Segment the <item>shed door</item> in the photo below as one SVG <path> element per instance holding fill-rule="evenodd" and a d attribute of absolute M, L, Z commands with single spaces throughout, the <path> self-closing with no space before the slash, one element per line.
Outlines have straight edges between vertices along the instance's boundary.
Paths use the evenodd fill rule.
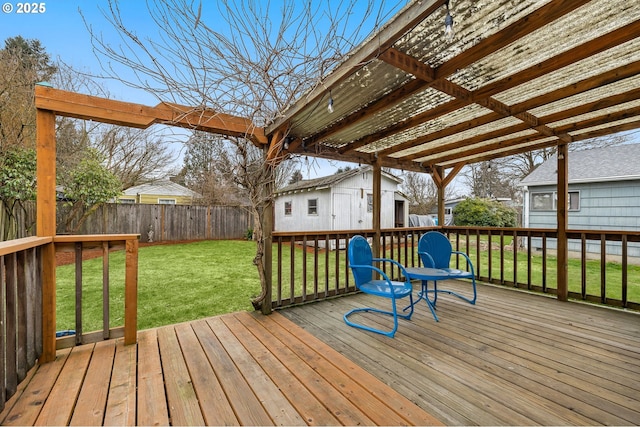
<path fill-rule="evenodd" d="M 332 210 L 333 230 L 352 230 L 351 223 L 351 195 L 344 193 L 333 193 Z"/>
<path fill-rule="evenodd" d="M 396 200 L 395 203 L 394 222 L 394 226 L 397 227 L 405 227 L 404 220 L 405 215 L 404 214 L 404 208 L 405 206 L 404 201 L 400 200 Z"/>

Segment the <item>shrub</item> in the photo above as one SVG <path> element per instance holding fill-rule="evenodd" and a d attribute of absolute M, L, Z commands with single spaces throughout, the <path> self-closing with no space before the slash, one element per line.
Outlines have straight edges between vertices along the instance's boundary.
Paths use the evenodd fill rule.
<path fill-rule="evenodd" d="M 515 227 L 517 223 L 517 213 L 515 209 L 508 207 L 501 203 L 495 200 L 487 199 L 470 198 L 458 204 L 453 210 L 454 224 L 460 226 L 479 226 L 502 227 Z"/>

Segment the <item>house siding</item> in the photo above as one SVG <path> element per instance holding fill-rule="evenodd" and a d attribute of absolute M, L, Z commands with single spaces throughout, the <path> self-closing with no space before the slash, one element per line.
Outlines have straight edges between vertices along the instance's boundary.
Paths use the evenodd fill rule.
<path fill-rule="evenodd" d="M 147 204 L 158 204 L 158 199 L 175 199 L 177 205 L 191 205 L 193 202 L 193 198 L 189 196 L 166 195 L 148 194 L 140 194 L 138 197 L 134 196 L 122 196 L 117 199 L 122 200 L 136 200 L 136 203 Z"/>
<path fill-rule="evenodd" d="M 363 172 L 343 180 L 328 188 L 311 190 L 304 189 L 296 192 L 277 195 L 274 205 L 275 213 L 275 231 L 317 231 L 360 230 L 371 229 L 373 225 L 373 212 L 367 212 L 367 194 L 372 194 L 372 172 Z M 394 228 L 395 203 L 397 186 L 396 182 L 383 176 L 381 185 L 382 190 L 381 228 Z M 307 215 L 307 201 L 313 198 L 318 198 L 318 215 Z M 285 215 L 285 202 L 291 202 L 292 210 L 291 215 Z M 405 224 L 409 221 L 405 217 Z M 409 207 L 405 207 L 406 213 Z"/>
<path fill-rule="evenodd" d="M 640 206 L 640 180 L 601 182 L 569 185 L 569 192 L 580 191 L 580 209 L 568 211 L 568 229 L 635 231 L 640 230 L 640 216 L 637 211 Z M 557 211 L 541 211 L 529 210 L 529 228 L 557 228 Z M 541 192 L 556 192 L 556 186 L 532 186 L 528 189 L 530 198 L 532 193 Z M 608 253 L 614 255 L 621 255 L 621 243 L 611 242 L 606 245 Z M 640 257 L 640 245 L 629 242 L 628 247 L 630 256 Z M 594 242 L 587 245 L 587 251 L 596 253 L 600 252 L 600 242 Z M 569 251 L 580 251 L 580 241 L 569 240 Z M 541 249 L 541 238 L 532 239 L 532 248 Z M 556 239 L 549 239 L 547 244 L 550 249 L 556 249 Z"/>

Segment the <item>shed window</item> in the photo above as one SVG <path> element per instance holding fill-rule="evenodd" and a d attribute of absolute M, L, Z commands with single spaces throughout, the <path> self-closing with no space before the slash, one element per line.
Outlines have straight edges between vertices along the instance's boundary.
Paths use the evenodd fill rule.
<path fill-rule="evenodd" d="M 158 204 L 176 204 L 176 199 L 160 198 L 158 200 Z"/>
<path fill-rule="evenodd" d="M 287 216 L 291 216 L 292 214 L 292 202 L 290 201 L 285 201 L 284 204 L 284 215 Z"/>
<path fill-rule="evenodd" d="M 308 215 L 318 215 L 318 199 L 308 199 Z"/>
<path fill-rule="evenodd" d="M 367 194 L 367 212 L 373 212 L 373 194 Z"/>
<path fill-rule="evenodd" d="M 123 204 L 135 204 L 135 199 L 126 199 L 122 198 L 124 199 L 119 199 L 119 202 Z"/>

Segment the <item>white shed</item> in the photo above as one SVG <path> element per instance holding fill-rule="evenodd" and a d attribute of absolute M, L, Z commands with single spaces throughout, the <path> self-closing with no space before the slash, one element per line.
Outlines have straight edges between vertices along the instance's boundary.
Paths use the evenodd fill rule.
<path fill-rule="evenodd" d="M 303 180 L 276 191 L 274 207 L 275 231 L 321 231 L 364 230 L 373 228 L 373 171 L 371 166 L 340 172 L 330 176 L 309 180 Z M 381 186 L 381 228 L 403 227 L 408 225 L 408 203 L 406 197 L 397 189 L 402 179 L 383 171 Z"/>

